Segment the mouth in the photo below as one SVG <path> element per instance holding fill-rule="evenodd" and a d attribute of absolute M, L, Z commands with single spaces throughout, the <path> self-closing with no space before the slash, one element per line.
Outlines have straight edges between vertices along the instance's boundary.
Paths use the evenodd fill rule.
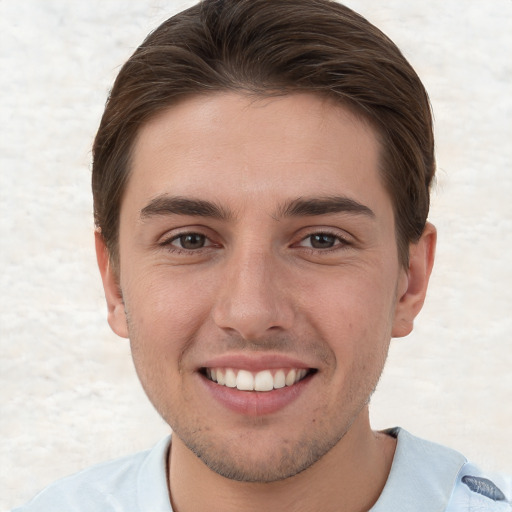
<path fill-rule="evenodd" d="M 313 375 L 318 370 L 311 368 L 307 369 L 303 368 L 274 368 L 253 372 L 243 369 L 216 367 L 205 367 L 200 369 L 200 373 L 208 380 L 221 386 L 232 388 L 242 391 L 267 392 L 287 387 L 291 387 Z"/>

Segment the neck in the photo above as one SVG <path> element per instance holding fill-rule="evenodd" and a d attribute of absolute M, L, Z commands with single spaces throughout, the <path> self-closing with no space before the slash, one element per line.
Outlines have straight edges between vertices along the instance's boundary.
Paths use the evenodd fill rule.
<path fill-rule="evenodd" d="M 174 512 L 189 512 L 207 509 L 211 512 L 233 512 L 241 510 L 249 512 L 265 510 L 286 510 L 290 512 L 337 511 L 360 512 L 369 510 L 377 500 L 386 482 L 391 466 L 396 443 L 394 439 L 384 434 L 372 431 L 369 424 L 367 408 L 360 415 L 342 439 L 322 458 L 306 470 L 293 477 L 281 481 L 268 483 L 249 483 L 230 480 L 212 471 L 185 446 L 177 436 L 173 436 L 169 465 L 169 475 L 172 503 Z"/>

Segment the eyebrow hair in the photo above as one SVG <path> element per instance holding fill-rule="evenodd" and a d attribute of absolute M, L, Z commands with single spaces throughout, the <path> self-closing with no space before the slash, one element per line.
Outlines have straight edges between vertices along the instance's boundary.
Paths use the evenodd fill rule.
<path fill-rule="evenodd" d="M 222 220 L 226 220 L 233 217 L 232 213 L 226 210 L 220 206 L 212 202 L 204 200 L 177 196 L 171 196 L 164 194 L 153 199 L 141 210 L 140 215 L 141 219 L 164 215 L 182 215 L 206 217 Z"/>
<path fill-rule="evenodd" d="M 342 196 L 329 196 L 325 197 L 299 198 L 282 206 L 279 210 L 279 216 L 286 217 L 311 216 L 318 216 L 327 214 L 344 212 L 365 215 L 374 218 L 375 214 L 370 208 L 350 198 Z"/>
<path fill-rule="evenodd" d="M 206 217 L 222 220 L 228 220 L 234 217 L 233 213 L 210 201 L 163 194 L 151 200 L 141 211 L 140 216 L 143 220 L 154 216 L 175 215 L 182 215 Z M 326 197 L 298 198 L 286 203 L 278 208 L 277 215 L 273 216 L 276 220 L 283 217 L 316 216 L 345 212 L 364 215 L 374 218 L 375 214 L 370 208 L 352 199 L 341 196 L 328 196 Z"/>

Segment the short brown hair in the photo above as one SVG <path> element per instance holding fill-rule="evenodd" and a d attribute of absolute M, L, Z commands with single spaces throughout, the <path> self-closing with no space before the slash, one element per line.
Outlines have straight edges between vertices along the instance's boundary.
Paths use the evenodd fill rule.
<path fill-rule="evenodd" d="M 130 171 L 130 158 L 136 136 L 142 125 L 159 112 L 187 96 L 225 90 L 244 92 L 263 96 L 299 92 L 309 92 L 326 95 L 352 108 L 370 122 L 376 130 L 382 146 L 381 169 L 384 184 L 393 201 L 399 258 L 403 266 L 408 264 L 409 243 L 417 241 L 424 230 L 429 208 L 429 191 L 435 168 L 432 118 L 428 96 L 418 76 L 394 43 L 367 20 L 341 4 L 328 0 L 206 0 L 170 18 L 152 32 L 124 65 L 118 75 L 111 92 L 93 145 L 93 170 L 92 181 L 95 222 L 105 241 L 113 264 L 118 262 L 119 209 Z"/>

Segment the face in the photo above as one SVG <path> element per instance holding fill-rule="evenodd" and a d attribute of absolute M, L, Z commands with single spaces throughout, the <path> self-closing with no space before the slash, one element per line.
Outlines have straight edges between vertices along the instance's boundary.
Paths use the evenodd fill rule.
<path fill-rule="evenodd" d="M 120 255 L 118 284 L 105 263 L 102 270 L 110 309 L 109 322 L 118 335 L 129 336 L 137 373 L 152 403 L 173 429 L 175 439 L 216 472 L 230 478 L 248 481 L 271 481 L 289 477 L 309 467 L 340 442 L 349 430 L 366 428 L 366 406 L 383 368 L 391 335 L 405 335 L 404 326 L 415 313 L 406 305 L 411 273 L 399 266 L 392 204 L 378 173 L 380 148 L 373 130 L 361 119 L 328 100 L 307 94 L 255 99 L 229 92 L 188 99 L 164 112 L 143 127 L 136 142 L 130 179 L 121 205 L 119 243 Z"/>

